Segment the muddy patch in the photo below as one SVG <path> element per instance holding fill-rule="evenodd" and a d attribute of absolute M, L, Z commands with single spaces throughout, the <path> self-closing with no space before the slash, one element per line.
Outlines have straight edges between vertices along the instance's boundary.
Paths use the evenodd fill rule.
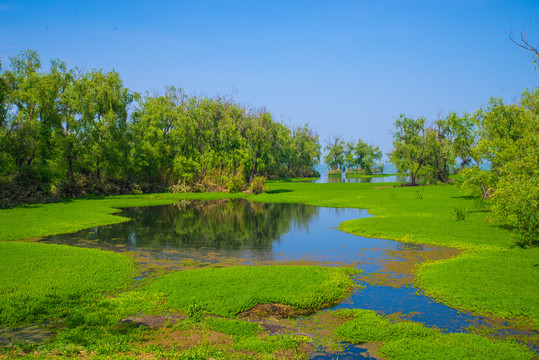
<path fill-rule="evenodd" d="M 285 318 L 297 316 L 313 311 L 311 310 L 307 311 L 302 309 L 297 309 L 291 306 L 279 304 L 259 304 L 254 307 L 239 314 L 238 315 L 239 318 L 248 319 L 256 319 L 273 317 L 276 318 Z"/>
<path fill-rule="evenodd" d="M 158 316 L 154 315 L 147 315 L 140 317 L 131 317 L 121 320 L 119 324 L 125 324 L 130 325 L 136 327 L 145 326 L 153 329 L 158 328 L 171 326 L 176 324 L 177 322 L 186 318 L 185 316 L 178 314 L 172 315 L 162 315 Z"/>
<path fill-rule="evenodd" d="M 30 325 L 32 326 L 21 327 L 13 329 L 13 328 L 0 328 L 0 345 L 6 346 L 18 343 L 38 344 L 43 342 L 51 336 L 51 332 L 40 325 Z"/>
<path fill-rule="evenodd" d="M 428 247 L 413 245 L 404 245 L 400 248 L 395 250 L 388 250 L 384 253 L 390 257 L 377 262 L 381 269 L 363 276 L 361 280 L 371 285 L 380 286 L 400 287 L 414 284 L 415 276 L 414 272 L 420 264 L 427 260 L 432 261 L 451 258 L 459 255 L 462 251 L 456 248 L 442 247 Z"/>

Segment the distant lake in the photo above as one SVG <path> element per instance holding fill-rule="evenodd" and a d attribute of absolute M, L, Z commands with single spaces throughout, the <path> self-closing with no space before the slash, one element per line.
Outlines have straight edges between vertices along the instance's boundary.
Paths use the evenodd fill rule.
<path fill-rule="evenodd" d="M 400 182 L 404 183 L 409 181 L 409 176 L 404 176 L 394 175 L 383 177 L 352 178 L 347 178 L 344 174 L 340 177 L 328 177 L 329 166 L 325 164 L 318 164 L 315 168 L 320 174 L 320 178 L 313 181 L 315 183 L 372 183 L 395 182 Z M 397 172 L 395 167 L 392 163 L 383 164 L 383 174 L 396 174 Z"/>

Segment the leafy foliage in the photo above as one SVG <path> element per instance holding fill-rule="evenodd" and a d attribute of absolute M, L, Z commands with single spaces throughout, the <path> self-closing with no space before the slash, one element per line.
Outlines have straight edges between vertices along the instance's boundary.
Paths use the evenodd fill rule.
<path fill-rule="evenodd" d="M 474 125 L 468 114 L 459 117 L 456 113 L 452 112 L 447 116 L 434 122 L 430 127 L 425 127 L 426 119 L 422 117 L 416 119 L 407 117 L 402 113 L 395 122 L 395 131 L 393 135 L 393 149 L 390 155 L 391 162 L 395 164 L 399 172 L 403 173 L 407 172 L 410 176 L 411 183 L 415 185 L 420 178 L 430 181 L 445 182 L 449 179 L 449 174 L 465 167 L 470 163 L 471 146 L 475 138 Z M 457 166 L 458 158 L 461 163 Z"/>
<path fill-rule="evenodd" d="M 383 165 L 379 162 L 382 158 L 382 153 L 377 146 L 370 145 L 364 142 L 360 138 L 357 143 L 351 142 L 344 142 L 340 136 L 329 137 L 327 146 L 324 148 L 327 152 L 324 158 L 325 163 L 330 166 L 329 175 L 340 175 L 348 169 L 347 173 L 355 174 L 370 175 L 382 171 Z"/>
<path fill-rule="evenodd" d="M 255 176 L 257 177 L 254 177 L 249 190 L 252 194 L 259 194 L 263 193 L 266 189 L 264 185 L 264 177 L 259 176 Z"/>
<path fill-rule="evenodd" d="M 483 198 L 492 200 L 494 204 L 494 209 L 503 221 L 515 227 L 516 242 L 523 247 L 535 246 L 539 244 L 539 118 L 539 88 L 532 91 L 525 91 L 519 104 L 506 105 L 499 99 L 491 99 L 488 107 L 479 111 L 476 116 L 476 120 L 479 131 L 479 139 L 473 149 L 476 158 L 477 165 L 463 172 L 466 187 L 476 194 L 480 194 Z M 482 163 L 488 163 L 491 167 L 486 169 L 478 165 Z"/>

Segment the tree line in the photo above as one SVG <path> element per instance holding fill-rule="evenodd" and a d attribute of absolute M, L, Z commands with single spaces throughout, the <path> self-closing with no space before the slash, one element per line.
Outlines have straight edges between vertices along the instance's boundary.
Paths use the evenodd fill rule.
<path fill-rule="evenodd" d="M 317 175 L 314 167 L 319 161 L 321 148 L 317 134 L 306 125 L 289 127 L 273 120 L 272 115 L 263 108 L 251 109 L 228 98 L 188 96 L 182 89 L 168 87 L 162 92 L 142 95 L 126 88 L 119 74 L 114 71 L 69 69 L 63 61 L 52 59 L 49 70 L 44 70 L 39 56 L 35 51 L 29 50 L 9 58 L 9 67 L 3 71 L 0 62 L 0 206 L 11 206 L 24 202 L 40 202 L 52 198 L 81 196 L 87 194 L 114 194 L 172 190 L 179 191 L 227 190 L 241 191 L 253 186 L 260 190 L 262 177 L 304 177 Z"/>

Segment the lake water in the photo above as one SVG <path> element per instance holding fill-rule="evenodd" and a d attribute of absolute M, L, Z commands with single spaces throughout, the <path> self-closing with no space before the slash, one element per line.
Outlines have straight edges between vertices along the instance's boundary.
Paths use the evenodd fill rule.
<path fill-rule="evenodd" d="M 381 270 L 384 262 L 391 259 L 391 252 L 402 250 L 429 251 L 435 247 L 405 244 L 393 241 L 355 236 L 335 229 L 343 221 L 371 216 L 365 209 L 328 208 L 299 204 L 273 204 L 255 203 L 244 200 L 221 200 L 217 201 L 184 201 L 171 205 L 123 209 L 120 214 L 134 220 L 124 223 L 92 228 L 69 234 L 58 235 L 44 238 L 44 242 L 101 248 L 110 250 L 139 252 L 153 258 L 179 261 L 187 259 L 213 263 L 232 260 L 254 263 L 272 261 L 309 261 L 354 264 L 359 268 L 371 274 Z M 409 286 L 396 287 L 371 285 L 361 282 L 365 287 L 356 291 L 345 301 L 334 308 L 357 308 L 374 310 L 384 314 L 401 313 L 409 318 L 450 332 L 461 331 L 472 324 L 482 324 L 484 320 L 433 301 Z M 359 356 L 364 350 L 350 345 L 340 358 Z M 313 358 L 322 359 L 331 355 L 317 353 Z"/>
<path fill-rule="evenodd" d="M 344 173 L 342 176 L 328 176 L 329 166 L 322 164 L 318 164 L 315 169 L 320 173 L 320 177 L 312 182 L 317 183 L 369 183 L 392 182 L 398 182 L 405 183 L 409 181 L 409 176 L 393 175 L 397 173 L 395 166 L 392 164 L 383 164 L 383 170 L 382 174 L 392 174 L 388 176 L 378 177 L 374 177 L 358 178 L 346 177 Z"/>

